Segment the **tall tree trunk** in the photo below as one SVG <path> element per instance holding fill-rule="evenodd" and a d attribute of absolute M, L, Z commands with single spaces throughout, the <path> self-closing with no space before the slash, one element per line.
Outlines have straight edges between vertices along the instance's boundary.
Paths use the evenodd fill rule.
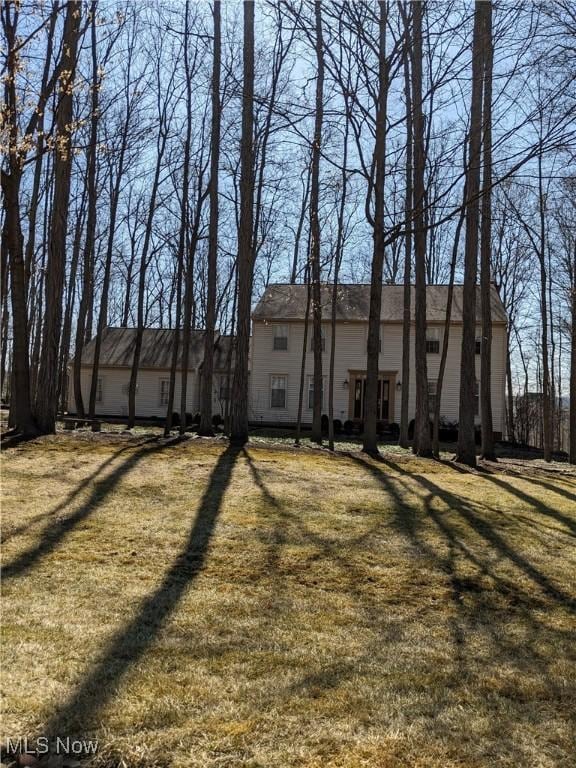
<path fill-rule="evenodd" d="M 128 428 L 130 429 L 134 426 L 136 418 L 136 402 L 137 380 L 140 362 L 144 328 L 144 311 L 146 280 L 148 261 L 148 256 L 152 234 L 152 228 L 156 207 L 156 202 L 160 181 L 160 176 L 162 168 L 162 162 L 167 142 L 168 128 L 165 122 L 166 115 L 164 107 L 159 127 L 160 135 L 158 141 L 156 162 L 150 198 L 140 265 L 138 289 L 137 318 L 137 324 L 133 358 L 129 383 L 128 402 Z"/>
<path fill-rule="evenodd" d="M 306 361 L 308 348 L 308 340 L 309 320 L 312 298 L 312 294 L 310 280 L 310 265 L 308 262 L 305 269 L 305 282 L 307 287 L 303 334 L 303 341 L 301 357 L 299 384 L 299 393 L 295 440 L 295 446 L 300 446 L 301 429 L 305 382 Z"/>
<path fill-rule="evenodd" d="M 68 284 L 60 353 L 60 364 L 61 380 L 66 383 L 70 351 L 70 345 L 72 333 L 72 321 L 76 296 L 76 286 L 77 274 L 84 220 L 84 206 L 86 189 L 84 189 L 80 205 L 77 212 Z M 60 406 L 62 411 L 67 410 L 68 392 L 69 384 L 65 383 L 60 394 Z M 76 412 L 78 415 L 78 404 L 75 397 Z"/>
<path fill-rule="evenodd" d="M 85 413 L 82 391 L 81 371 L 83 348 L 86 340 L 87 324 L 87 318 L 91 302 L 90 297 L 93 292 L 93 259 L 95 248 L 96 216 L 97 212 L 96 165 L 99 113 L 99 74 L 97 58 L 96 17 L 97 4 L 96 0 L 92 0 L 90 7 L 91 29 L 91 55 L 92 73 L 91 96 L 91 113 L 89 143 L 86 162 L 86 186 L 88 203 L 86 229 L 86 238 L 84 248 L 81 298 L 78 312 L 75 343 L 75 350 L 73 370 L 74 390 L 77 416 L 84 417 Z"/>
<path fill-rule="evenodd" d="M 181 381 L 180 420 L 180 434 L 184 434 L 185 428 L 188 381 L 189 351 L 190 347 L 191 329 L 195 327 L 194 275 L 195 257 L 200 235 L 200 228 L 203 204 L 207 190 L 203 193 L 203 171 L 199 171 L 197 182 L 197 195 L 193 222 L 190 236 L 186 243 L 186 269 L 184 291 L 184 310 L 182 322 L 182 358 Z M 186 205 L 186 219 L 188 223 L 189 213 Z M 188 224 L 185 230 L 188 231 Z"/>
<path fill-rule="evenodd" d="M 426 245 L 425 212 L 425 188 L 424 184 L 425 164 L 424 118 L 422 106 L 422 35 L 423 2 L 418 1 L 413 4 L 413 48 L 412 69 L 414 152 L 414 245 L 415 267 L 415 351 L 416 373 L 416 398 L 414 444 L 414 452 L 421 456 L 432 456 L 430 428 L 426 347 Z"/>
<path fill-rule="evenodd" d="M 405 195 L 405 232 L 404 245 L 405 249 L 403 283 L 403 308 L 401 406 L 399 443 L 401 447 L 407 448 L 409 444 L 408 432 L 409 422 L 409 405 L 411 326 L 411 286 L 413 207 L 413 153 L 412 102 L 411 95 L 409 58 L 410 42 L 410 25 L 405 7 L 403 11 L 405 39 L 403 56 L 404 70 L 404 88 L 406 107 L 406 158 L 405 181 L 406 186 Z"/>
<path fill-rule="evenodd" d="M 328 417 L 329 421 L 328 428 L 329 450 L 334 451 L 334 381 L 336 346 L 336 333 L 337 325 L 336 321 L 338 296 L 339 272 L 342 260 L 344 245 L 344 220 L 347 196 L 347 181 L 348 177 L 347 170 L 349 125 L 348 118 L 345 124 L 342 166 L 340 202 L 338 215 L 337 232 L 337 238 L 334 263 L 334 274 L 332 291 L 331 314 L 330 357 L 329 364 L 328 401 Z M 348 106 L 346 97 L 346 110 L 348 114 Z"/>
<path fill-rule="evenodd" d="M 375 172 L 373 188 L 374 196 L 373 251 L 371 273 L 370 298 L 367 346 L 367 366 L 364 421 L 363 451 L 374 454 L 378 452 L 377 437 L 377 405 L 381 327 L 381 308 L 384 253 L 384 197 L 388 76 L 386 56 L 386 38 L 387 4 L 386 0 L 379 0 L 379 57 L 378 98 L 376 112 L 376 129 L 374 147 L 373 165 Z"/>
<path fill-rule="evenodd" d="M 491 308 L 492 192 L 492 78 L 493 56 L 492 23 L 492 0 L 484 0 L 484 38 L 483 45 L 484 57 L 483 130 L 483 180 L 480 261 L 481 265 L 480 278 L 481 311 L 482 325 L 480 399 L 481 429 L 481 452 L 482 458 L 492 461 L 496 460 L 493 425 L 491 387 L 492 323 Z"/>
<path fill-rule="evenodd" d="M 321 424 L 323 392 L 322 361 L 322 305 L 320 252 L 321 240 L 319 217 L 319 201 L 320 169 L 323 117 L 324 60 L 321 1 L 317 0 L 314 4 L 315 12 L 315 46 L 317 73 L 316 82 L 314 134 L 312 152 L 310 204 L 310 225 L 311 239 L 309 256 L 312 291 L 313 345 L 313 390 L 312 441 L 322 444 L 322 428 Z"/>
<path fill-rule="evenodd" d="M 483 36 L 483 0 L 476 0 L 475 6 L 472 59 L 472 85 L 469 142 L 469 162 L 466 178 L 467 203 L 466 210 L 465 252 L 463 296 L 463 314 L 460 378 L 459 426 L 458 435 L 457 460 L 472 467 L 476 467 L 476 455 L 474 421 L 475 383 L 476 291 L 477 274 L 479 207 L 478 200 L 480 176 L 482 124 L 483 62 L 482 42 Z"/>
<path fill-rule="evenodd" d="M 439 429 L 440 419 L 442 390 L 447 360 L 450 332 L 455 272 L 461 233 L 465 217 L 465 209 L 463 206 L 457 224 L 454 239 L 451 258 L 444 329 L 442 348 L 438 376 L 436 384 L 436 398 L 434 411 L 433 430 L 433 452 L 435 456 L 439 458 L 440 454 L 439 443 Z M 466 191 L 464 191 L 464 203 L 466 199 Z"/>
<path fill-rule="evenodd" d="M 570 378 L 570 406 L 569 439 L 569 458 L 571 464 L 576 464 L 576 247 L 575 249 L 572 275 L 571 298 L 571 355 Z"/>
<path fill-rule="evenodd" d="M 168 436 L 171 430 L 174 404 L 177 366 L 180 342 L 180 332 L 182 312 L 181 304 L 182 296 L 182 283 L 186 250 L 186 234 L 187 212 L 189 191 L 190 155 L 192 124 L 191 83 L 188 40 L 189 36 L 189 0 L 186 0 L 185 11 L 184 48 L 183 52 L 186 83 L 186 129 L 183 164 L 183 175 L 178 248 L 176 283 L 176 300 L 175 319 L 168 399 L 164 435 Z M 184 398 L 184 409 L 180 416 L 180 433 L 182 434 L 186 427 L 186 401 Z M 181 368 L 181 384 L 183 374 Z M 185 363 L 188 364 L 188 356 Z"/>
<path fill-rule="evenodd" d="M 74 0 L 69 0 L 66 7 L 62 46 L 62 58 L 64 65 L 61 70 L 59 95 L 55 121 L 54 193 L 46 274 L 46 288 L 45 299 L 46 311 L 39 377 L 41 383 L 35 405 L 37 425 L 42 433 L 55 432 L 58 394 L 58 368 L 62 318 L 62 304 L 65 275 L 67 226 L 70 194 L 72 159 L 73 90 L 77 60 L 77 51 L 80 33 L 81 8 Z"/>
<path fill-rule="evenodd" d="M 29 335 L 26 299 L 26 280 L 20 210 L 20 191 L 23 167 L 23 158 L 19 150 L 18 119 L 18 99 L 16 89 L 16 82 L 18 67 L 17 6 L 5 5 L 5 31 L 7 47 L 6 63 L 5 108 L 9 137 L 8 170 L 2 168 L 0 173 L 4 212 L 2 235 L 2 252 L 8 254 L 12 311 L 12 328 L 13 332 L 11 378 L 10 423 L 24 434 L 33 434 L 36 430 L 31 404 L 29 352 Z"/>
<path fill-rule="evenodd" d="M 220 134 L 220 82 L 221 60 L 221 2 L 217 0 L 214 3 L 214 31 L 212 85 L 211 148 L 211 164 L 209 190 L 210 210 L 209 219 L 208 266 L 206 318 L 206 329 L 204 343 L 204 356 L 202 370 L 201 415 L 199 434 L 209 435 L 213 433 L 212 424 L 212 407 L 214 352 L 216 313 L 216 291 L 218 244 L 218 185 Z"/>
<path fill-rule="evenodd" d="M 254 177 L 254 140 L 253 136 L 254 110 L 254 1 L 249 0 L 243 4 L 244 27 L 243 32 L 243 94 L 241 144 L 240 203 L 240 216 L 238 238 L 238 308 L 236 357 L 232 388 L 231 441 L 244 444 L 248 438 L 248 395 L 250 320 L 253 274 L 254 264 L 252 250 L 253 225 Z"/>
<path fill-rule="evenodd" d="M 550 462 L 552 458 L 552 428 L 551 405 L 550 366 L 548 335 L 548 317 L 547 284 L 548 279 L 546 265 L 546 204 L 543 180 L 542 153 L 542 148 L 539 150 L 538 161 L 539 209 L 540 239 L 538 254 L 540 266 L 540 297 L 541 331 L 542 377 L 542 406 L 543 428 L 543 446 L 544 460 Z"/>
<path fill-rule="evenodd" d="M 310 189 L 311 167 L 311 163 L 309 162 L 306 169 L 306 184 L 304 189 L 298 222 L 295 234 L 294 246 L 290 282 L 291 284 L 295 284 L 297 280 L 299 262 L 300 244 L 306 213 L 308 206 Z"/>

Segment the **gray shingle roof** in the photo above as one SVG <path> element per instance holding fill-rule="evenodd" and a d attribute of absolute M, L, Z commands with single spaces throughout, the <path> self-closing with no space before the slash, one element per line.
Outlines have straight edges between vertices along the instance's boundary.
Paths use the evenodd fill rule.
<path fill-rule="evenodd" d="M 307 286 L 303 284 L 272 284 L 268 286 L 253 313 L 253 318 L 257 320 L 302 320 L 305 316 L 307 293 Z M 370 288 L 369 284 L 343 284 L 338 287 L 338 300 L 336 310 L 337 321 L 367 321 L 369 314 Z M 403 322 L 403 285 L 383 285 L 381 316 L 382 322 Z M 428 285 L 427 290 L 427 320 L 431 323 L 443 323 L 445 319 L 445 312 L 448 290 L 448 285 Z M 506 323 L 507 319 L 504 307 L 494 285 L 491 292 L 492 319 L 494 323 Z M 458 284 L 454 288 L 452 308 L 452 322 L 462 322 L 462 308 L 463 286 Z M 323 285 L 321 290 L 323 315 L 327 320 L 330 316 L 332 296 L 332 285 Z M 480 294 L 477 288 L 476 320 L 480 323 Z M 412 287 L 411 311 L 414 319 L 414 287 Z"/>
<path fill-rule="evenodd" d="M 133 358 L 136 335 L 136 328 L 108 327 L 103 331 L 100 358 L 100 365 L 104 367 L 131 367 Z M 170 369 L 174 336 L 174 331 L 169 329 L 159 329 L 145 328 L 143 334 L 140 368 Z M 189 370 L 195 369 L 202 363 L 204 346 L 204 331 L 192 331 L 189 346 Z M 82 355 L 82 365 L 92 365 L 94 352 L 95 339 L 91 339 L 89 343 L 84 347 Z M 182 335 L 180 335 L 178 365 L 180 369 L 182 362 Z"/>

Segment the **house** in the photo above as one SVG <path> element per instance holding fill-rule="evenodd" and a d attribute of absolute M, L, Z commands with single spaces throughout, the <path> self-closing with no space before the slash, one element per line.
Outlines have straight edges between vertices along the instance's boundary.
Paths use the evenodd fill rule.
<path fill-rule="evenodd" d="M 107 327 L 102 334 L 95 415 L 104 416 L 124 417 L 128 415 L 128 391 L 137 329 L 121 327 Z M 174 330 L 146 328 L 143 332 L 140 366 L 137 380 L 136 413 L 138 418 L 166 417 L 174 334 Z M 191 333 L 188 353 L 187 400 L 186 411 L 192 415 L 198 412 L 200 405 L 200 385 L 204 348 L 204 331 L 195 330 Z M 217 334 L 215 338 L 213 406 L 213 413 L 223 415 L 227 398 L 228 364 L 231 353 L 231 337 Z M 88 405 L 94 355 L 95 338 L 83 348 L 81 360 L 81 386 L 84 405 Z M 175 387 L 174 411 L 180 412 L 180 405 L 183 356 L 182 334 L 180 340 Z M 71 367 L 69 373 L 68 408 L 71 413 L 76 411 Z"/>
<path fill-rule="evenodd" d="M 253 423 L 272 425 L 291 425 L 297 421 L 307 296 L 307 286 L 302 284 L 274 284 L 268 286 L 253 312 L 250 395 L 250 418 Z M 363 420 L 366 373 L 366 352 L 370 294 L 370 285 L 345 284 L 338 287 L 334 386 L 334 418 L 359 422 Z M 382 296 L 378 399 L 378 419 L 392 423 L 400 422 L 402 357 L 403 285 L 384 285 Z M 459 417 L 460 359 L 461 352 L 463 287 L 455 285 L 453 299 L 447 361 L 441 397 L 441 417 L 455 423 Z M 494 430 L 497 437 L 503 436 L 505 421 L 506 314 L 496 289 L 492 287 L 491 298 L 493 330 L 492 353 L 492 401 Z M 447 285 L 428 285 L 427 290 L 427 361 L 430 404 L 434 403 L 443 339 L 448 290 Z M 323 412 L 328 408 L 327 386 L 330 351 L 332 286 L 322 286 Z M 305 378 L 302 422 L 310 424 L 312 420 L 313 388 L 312 320 L 310 316 L 305 363 Z M 414 320 L 414 288 L 412 288 L 411 374 L 409 384 L 409 418 L 413 419 L 415 411 Z M 480 295 L 478 290 L 477 308 L 476 380 L 480 378 Z M 477 397 L 476 419 L 479 423 L 479 397 Z"/>

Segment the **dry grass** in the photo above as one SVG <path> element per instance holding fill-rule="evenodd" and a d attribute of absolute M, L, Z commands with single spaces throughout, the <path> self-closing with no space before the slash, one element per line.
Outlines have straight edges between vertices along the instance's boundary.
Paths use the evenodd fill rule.
<path fill-rule="evenodd" d="M 574 640 L 575 583 L 576 475 L 525 474 L 518 466 L 488 474 L 462 473 L 452 466 L 394 455 L 379 463 L 356 455 L 332 457 L 322 452 L 252 445 L 246 452 L 231 450 L 222 441 L 190 440 L 177 444 L 102 436 L 92 439 L 63 435 L 10 449 L 3 458 L 4 539 L 3 626 L 3 737 L 19 734 L 76 734 L 100 737 L 99 766 L 311 768 L 505 766 L 574 766 L 576 652 Z"/>

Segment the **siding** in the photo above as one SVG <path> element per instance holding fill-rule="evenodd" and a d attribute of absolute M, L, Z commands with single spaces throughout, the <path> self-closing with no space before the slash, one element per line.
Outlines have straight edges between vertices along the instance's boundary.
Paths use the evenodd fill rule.
<path fill-rule="evenodd" d="M 250 418 L 253 423 L 294 423 L 297 417 L 304 323 L 296 321 L 281 323 L 289 328 L 288 351 L 273 350 L 273 322 L 254 320 L 253 324 L 251 377 L 250 386 Z M 334 388 L 334 417 L 343 420 L 349 419 L 349 387 L 345 387 L 344 382 L 349 382 L 349 370 L 366 370 L 366 352 L 367 322 L 339 322 L 336 328 L 336 346 Z M 441 415 L 450 420 L 458 421 L 459 401 L 459 379 L 461 336 L 461 325 L 454 324 L 451 328 L 441 404 Z M 504 325 L 494 325 L 492 355 L 492 396 L 494 431 L 504 432 L 505 343 L 506 330 Z M 379 364 L 380 371 L 396 372 L 396 382 L 401 378 L 402 340 L 402 324 L 385 323 L 382 327 L 382 341 Z M 287 375 L 286 409 L 270 408 L 270 379 L 271 375 Z M 311 327 L 309 329 L 303 414 L 303 423 L 310 423 L 312 416 L 307 400 L 308 376 L 313 374 L 313 353 L 309 350 Z M 414 330 L 411 332 L 411 373 L 409 391 L 409 417 L 414 417 L 415 400 Z M 428 378 L 434 381 L 437 377 L 441 354 L 427 354 Z M 324 323 L 326 343 L 323 358 L 323 375 L 328 375 L 330 340 L 330 323 Z M 394 386 L 392 421 L 400 422 L 400 391 Z M 476 377 L 480 376 L 480 356 L 476 355 Z M 430 325 L 439 329 L 441 349 L 443 325 Z M 326 387 L 324 411 L 327 412 L 327 391 Z"/>
<path fill-rule="evenodd" d="M 96 416 L 128 416 L 128 400 L 127 389 L 130 378 L 130 368 L 101 367 L 98 374 L 102 380 L 102 402 L 96 403 Z M 138 380 L 138 389 L 136 397 L 136 418 L 162 417 L 166 416 L 166 406 L 160 404 L 160 383 L 162 379 L 169 379 L 170 374 L 169 370 L 153 370 L 148 369 L 139 371 Z M 197 372 L 189 371 L 187 390 L 187 412 L 194 414 L 199 410 L 199 381 Z M 83 367 L 81 374 L 82 392 L 85 408 L 88 404 L 91 379 L 91 367 Z M 218 391 L 219 374 L 215 374 L 215 383 L 213 397 L 213 413 L 223 413 Z M 174 410 L 179 411 L 181 391 L 181 373 L 177 372 L 175 389 Z M 68 410 L 73 414 L 76 410 L 72 384 L 69 388 Z"/>

